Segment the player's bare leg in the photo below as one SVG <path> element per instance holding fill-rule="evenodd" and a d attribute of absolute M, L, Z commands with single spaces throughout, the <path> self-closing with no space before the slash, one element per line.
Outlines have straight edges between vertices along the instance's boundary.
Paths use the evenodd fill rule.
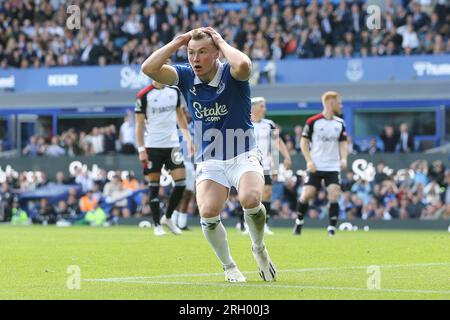
<path fill-rule="evenodd" d="M 182 231 L 186 230 L 190 230 L 187 225 L 188 214 L 187 214 L 189 206 L 191 200 L 194 196 L 194 192 L 186 189 L 183 194 L 183 196 L 177 208 L 177 210 L 178 216 L 176 220 L 173 217 L 175 214 L 175 210 L 172 218 L 172 219 Z"/>
<path fill-rule="evenodd" d="M 160 173 L 158 172 L 148 174 L 149 180 L 150 180 L 149 184 L 150 198 L 150 205 L 152 216 L 155 226 L 154 232 L 156 236 L 161 236 L 166 234 L 163 229 L 161 225 L 160 202 L 159 198 L 160 178 Z"/>
<path fill-rule="evenodd" d="M 268 226 L 268 221 L 270 217 L 271 204 L 272 192 L 272 185 L 264 185 L 263 189 L 262 202 L 266 210 L 266 218 L 264 232 L 269 235 L 273 235 L 273 233 Z"/>
<path fill-rule="evenodd" d="M 174 186 L 171 193 L 169 197 L 167 209 L 165 214 L 161 220 L 161 224 L 165 225 L 169 228 L 171 232 L 177 235 L 183 234 L 182 232 L 176 225 L 171 218 L 173 212 L 180 202 L 186 187 L 186 173 L 185 168 L 179 168 L 171 171 L 171 175 L 174 181 Z"/>
<path fill-rule="evenodd" d="M 246 282 L 245 278 L 239 270 L 231 256 L 226 231 L 220 219 L 220 213 L 224 206 L 228 196 L 228 188 L 218 183 L 211 180 L 202 180 L 197 186 L 197 202 L 201 218 L 201 224 L 203 232 L 210 245 L 221 262 L 225 272 L 226 280 L 232 282 Z"/>
<path fill-rule="evenodd" d="M 339 207 L 338 200 L 340 196 L 341 192 L 341 187 L 337 184 L 330 184 L 327 188 L 329 207 L 329 220 L 328 233 L 330 236 L 334 236 L 336 231 L 337 222 L 339 213 Z"/>
<path fill-rule="evenodd" d="M 244 210 L 244 215 L 252 242 L 252 251 L 260 271 L 260 275 L 264 281 L 274 281 L 276 278 L 276 269 L 271 261 L 264 243 L 264 229 L 266 218 L 266 210 L 261 201 L 262 193 L 264 182 L 260 174 L 254 171 L 250 171 L 243 174 L 239 181 L 239 189 L 238 187 L 239 200 Z"/>
<path fill-rule="evenodd" d="M 298 211 L 298 216 L 295 222 L 293 233 L 295 235 L 300 235 L 304 222 L 304 216 L 307 212 L 309 207 L 309 201 L 314 197 L 316 193 L 316 189 L 314 186 L 306 185 L 305 185 L 302 191 L 302 193 L 300 199 Z"/>

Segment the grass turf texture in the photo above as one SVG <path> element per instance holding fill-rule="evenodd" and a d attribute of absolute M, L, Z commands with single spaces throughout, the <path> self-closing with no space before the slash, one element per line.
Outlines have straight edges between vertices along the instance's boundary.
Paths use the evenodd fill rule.
<path fill-rule="evenodd" d="M 278 270 L 278 282 L 265 284 L 258 276 L 256 263 L 251 254 L 249 237 L 241 234 L 235 228 L 228 228 L 228 236 L 232 254 L 239 267 L 247 277 L 248 282 L 243 284 L 232 284 L 225 282 L 220 264 L 204 238 L 199 227 L 178 237 L 170 234 L 163 237 L 154 237 L 153 229 L 123 226 L 106 228 L 77 227 L 64 228 L 33 226 L 29 227 L 0 226 L 0 299 L 225 299 L 444 299 L 450 299 L 450 235 L 445 231 L 384 231 L 378 230 L 350 232 L 346 231 L 338 232 L 336 238 L 329 238 L 324 229 L 304 229 L 301 237 L 293 237 L 289 229 L 274 229 L 276 235 L 265 238 L 271 256 Z M 381 290 L 368 290 L 367 285 L 368 277 L 367 268 L 371 265 L 381 266 Z M 69 265 L 78 265 L 81 271 L 81 288 L 76 291 L 67 289 L 68 269 Z"/>

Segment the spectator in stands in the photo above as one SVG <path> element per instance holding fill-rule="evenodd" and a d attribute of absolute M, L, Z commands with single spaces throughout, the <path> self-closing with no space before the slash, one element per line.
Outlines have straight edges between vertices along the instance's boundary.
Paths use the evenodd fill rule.
<path fill-rule="evenodd" d="M 112 177 L 111 181 L 107 182 L 104 187 L 103 190 L 103 195 L 106 199 L 111 198 L 114 192 L 119 189 L 120 184 L 121 186 L 121 180 L 120 178 L 117 174 Z M 110 201 L 111 200 L 107 201 L 110 202 Z"/>
<path fill-rule="evenodd" d="M 120 128 L 120 140 L 122 151 L 125 154 L 133 154 L 136 152 L 135 145 L 135 129 L 134 122 L 132 118 L 131 114 L 127 114 L 124 118 L 124 121 Z"/>
<path fill-rule="evenodd" d="M 411 202 L 407 207 L 406 209 L 408 214 L 407 218 L 412 219 L 417 219 L 421 217 L 424 213 L 425 206 L 420 200 L 420 198 L 418 194 L 413 194 Z"/>
<path fill-rule="evenodd" d="M 409 153 L 414 151 L 414 136 L 410 133 L 408 129 L 408 125 L 406 123 L 402 123 L 400 126 L 399 147 L 400 152 Z"/>
<path fill-rule="evenodd" d="M 360 179 L 354 183 L 351 189 L 352 192 L 356 194 L 358 198 L 362 200 L 364 204 L 368 204 L 371 198 L 371 194 L 370 194 L 372 190 L 370 183 L 363 179 Z"/>
<path fill-rule="evenodd" d="M 4 181 L 1 185 L 0 196 L 0 221 L 2 222 L 6 222 L 11 220 L 12 212 L 12 206 L 14 198 L 14 193 L 10 190 L 10 186 L 8 182 Z"/>
<path fill-rule="evenodd" d="M 92 192 L 92 196 L 97 202 L 101 202 L 103 196 L 101 186 L 98 182 L 95 181 L 93 185 Z"/>
<path fill-rule="evenodd" d="M 80 202 L 80 208 L 81 212 L 85 213 L 91 211 L 92 211 L 95 209 L 95 205 L 99 202 L 94 196 L 92 190 L 89 190 L 85 195 L 81 197 Z"/>
<path fill-rule="evenodd" d="M 355 182 L 354 177 L 354 175 L 352 171 L 347 171 L 345 175 L 342 179 L 342 183 L 341 186 L 343 191 L 350 191 L 352 187 Z"/>
<path fill-rule="evenodd" d="M 57 222 L 58 221 L 64 221 L 73 222 L 77 219 L 77 215 L 73 215 L 74 213 L 68 206 L 66 202 L 64 200 L 60 200 L 57 205 L 56 210 L 55 208 Z"/>
<path fill-rule="evenodd" d="M 104 151 L 104 138 L 103 133 L 101 128 L 95 127 L 94 127 L 91 132 L 86 138 L 87 142 L 92 145 L 92 151 L 94 155 L 102 154 Z"/>
<path fill-rule="evenodd" d="M 450 207 L 450 170 L 447 170 L 445 173 L 444 187 L 445 187 L 443 194 L 443 199 L 445 204 L 449 207 Z"/>
<path fill-rule="evenodd" d="M 37 142 L 37 137 L 33 135 L 33 136 L 30 137 L 30 141 L 29 142 L 23 150 L 22 153 L 23 155 L 32 157 L 37 156 L 38 156 L 39 148 L 39 146 Z"/>
<path fill-rule="evenodd" d="M 139 63 L 175 35 L 200 26 L 213 25 L 223 33 L 225 39 L 255 59 L 278 59 L 291 58 L 296 55 L 301 58 L 331 56 L 331 51 L 335 57 L 356 55 L 381 55 L 427 53 L 426 49 L 418 45 L 426 32 L 431 32 L 436 44 L 433 53 L 440 54 L 448 41 L 449 30 L 446 11 L 445 0 L 428 1 L 426 6 L 421 3 L 404 1 L 395 7 L 389 3 L 382 12 L 383 30 L 367 30 L 365 23 L 365 9 L 367 4 L 341 2 L 334 4 L 329 1 L 304 3 L 286 2 L 282 6 L 275 2 L 250 2 L 248 7 L 239 11 L 225 11 L 222 7 L 200 14 L 195 13 L 195 7 L 189 0 L 177 5 L 171 1 L 136 2 L 124 1 L 123 6 L 111 1 L 106 4 L 98 0 L 88 0 L 80 2 L 82 22 L 80 30 L 63 29 L 64 19 L 63 2 L 55 0 L 53 6 L 46 2 L 35 5 L 33 1 L 21 1 L 12 7 L 8 1 L 3 1 L 0 7 L 2 24 L 0 28 L 0 67 L 28 68 L 46 66 L 125 64 Z M 179 51 L 175 60 L 187 58 Z M 393 38 L 398 32 L 400 37 Z M 348 44 L 349 37 L 354 38 Z M 263 36 L 255 36 L 260 32 Z"/>
<path fill-rule="evenodd" d="M 365 150 L 365 153 L 367 153 L 371 155 L 377 154 L 377 153 L 381 152 L 380 148 L 377 146 L 377 142 L 376 138 L 371 138 L 369 143 L 369 147 Z"/>
<path fill-rule="evenodd" d="M 73 216 L 79 216 L 81 213 L 80 205 L 80 201 L 78 199 L 76 189 L 71 189 L 70 188 L 69 193 L 67 200 L 67 206 L 70 211 L 70 215 Z"/>
<path fill-rule="evenodd" d="M 56 213 L 54 209 L 49 203 L 48 199 L 46 198 L 41 198 L 37 213 L 32 219 L 33 223 L 46 225 L 47 224 L 55 224 L 56 222 Z"/>
<path fill-rule="evenodd" d="M 385 172 L 385 170 L 386 166 L 384 161 L 379 161 L 376 167 L 376 173 L 374 179 L 375 184 L 380 184 L 384 181 L 389 179 L 388 175 Z"/>
<path fill-rule="evenodd" d="M 125 218 L 127 218 L 131 217 L 131 212 L 129 208 L 128 207 L 128 199 L 127 197 L 131 195 L 132 192 L 129 190 L 124 188 L 122 184 L 122 182 L 119 178 L 117 188 L 113 190 L 111 196 L 111 200 L 113 203 L 112 215 L 116 218 L 115 221 L 117 221 L 117 218 L 121 216 Z"/>
<path fill-rule="evenodd" d="M 59 144 L 59 137 L 57 136 L 55 136 L 51 138 L 51 144 L 47 147 L 45 155 L 52 157 L 57 157 L 65 155 L 65 151 Z"/>
<path fill-rule="evenodd" d="M 55 183 L 59 185 L 63 185 L 70 184 L 70 181 L 65 178 L 65 175 L 63 171 L 58 171 L 56 174 L 55 179 Z"/>
<path fill-rule="evenodd" d="M 151 213 L 149 197 L 147 193 L 143 193 L 141 199 L 141 201 L 138 205 L 136 209 L 136 217 L 138 217 L 149 216 Z"/>
<path fill-rule="evenodd" d="M 419 184 L 426 185 L 428 184 L 428 165 L 427 161 L 423 161 L 419 160 L 411 164 L 410 169 L 414 171 L 415 172 L 414 179 L 414 184 L 415 186 Z"/>
<path fill-rule="evenodd" d="M 111 154 L 115 153 L 116 149 L 116 129 L 114 125 L 110 125 L 104 128 L 104 150 L 105 154 Z"/>
<path fill-rule="evenodd" d="M 82 188 L 82 192 L 85 193 L 92 190 L 93 188 L 94 182 L 88 171 L 81 168 L 77 168 L 76 170 L 75 179 L 75 183 L 79 184 Z"/>
<path fill-rule="evenodd" d="M 425 204 L 432 204 L 436 203 L 441 200 L 440 199 L 441 197 L 440 192 L 440 188 L 439 183 L 438 185 L 434 179 L 430 183 L 425 186 L 424 191 L 425 196 L 426 200 Z"/>
<path fill-rule="evenodd" d="M 139 183 L 138 178 L 137 180 L 133 171 L 131 171 L 127 176 L 126 178 L 122 180 L 122 186 L 127 190 L 129 190 L 133 192 L 138 190 L 140 186 Z"/>
<path fill-rule="evenodd" d="M 299 153 L 301 149 L 300 146 L 300 142 L 302 137 L 302 133 L 303 129 L 302 126 L 298 125 L 296 125 L 294 129 L 294 139 L 295 143 L 294 144 L 295 150 Z"/>
<path fill-rule="evenodd" d="M 81 154 L 81 150 L 78 145 L 76 141 L 76 135 L 77 134 L 73 133 L 72 134 L 68 134 L 64 136 L 63 141 L 63 146 L 65 150 L 65 155 L 70 156 L 68 157 L 73 157 L 77 156 Z"/>
<path fill-rule="evenodd" d="M 86 156 L 93 155 L 92 143 L 90 141 L 87 134 L 83 131 L 81 131 L 79 137 L 79 146 L 82 151 L 82 154 Z"/>
<path fill-rule="evenodd" d="M 107 220 L 108 217 L 106 213 L 100 206 L 98 202 L 94 202 L 92 210 L 87 211 L 84 217 L 84 223 L 88 224 L 92 226 L 100 226 L 104 224 Z"/>
<path fill-rule="evenodd" d="M 428 172 L 430 176 L 428 176 L 430 180 L 435 180 L 440 186 L 444 186 L 445 170 L 445 168 L 442 161 L 440 160 L 435 160 L 437 161 L 433 161 L 432 165 Z"/>
<path fill-rule="evenodd" d="M 395 134 L 393 126 L 389 125 L 385 126 L 384 130 L 381 134 L 380 137 L 383 142 L 384 146 L 384 152 L 395 152 L 398 141 L 398 136 Z"/>
<path fill-rule="evenodd" d="M 361 152 L 361 149 L 359 145 L 354 142 L 352 137 L 350 136 L 347 137 L 348 147 L 348 153 L 351 154 L 356 154 Z"/>

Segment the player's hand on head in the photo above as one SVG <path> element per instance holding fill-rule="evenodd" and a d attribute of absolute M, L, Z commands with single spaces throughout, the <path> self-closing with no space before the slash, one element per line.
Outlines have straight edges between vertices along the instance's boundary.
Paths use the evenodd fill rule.
<path fill-rule="evenodd" d="M 210 35 L 212 38 L 214 42 L 218 47 L 219 43 L 219 42 L 223 40 L 222 36 L 214 29 L 211 27 L 204 27 L 206 28 L 202 28 L 202 31 Z"/>
<path fill-rule="evenodd" d="M 307 171 L 311 172 L 312 173 L 316 172 L 316 167 L 314 163 L 315 162 L 309 161 L 307 163 Z"/>
<path fill-rule="evenodd" d="M 178 36 L 177 38 L 180 39 L 181 43 L 181 45 L 186 45 L 186 47 L 191 39 L 192 35 L 192 31 L 188 31 L 190 32 L 187 32 Z"/>

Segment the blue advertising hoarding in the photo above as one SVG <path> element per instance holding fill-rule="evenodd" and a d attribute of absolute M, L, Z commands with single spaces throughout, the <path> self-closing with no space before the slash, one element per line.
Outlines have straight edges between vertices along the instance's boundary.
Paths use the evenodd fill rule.
<path fill-rule="evenodd" d="M 276 63 L 276 82 L 282 84 L 315 84 L 385 82 L 424 80 L 450 80 L 450 55 L 444 55 L 434 56 L 425 55 L 421 56 L 401 57 L 378 57 L 359 59 L 305 59 L 283 60 Z M 137 90 L 148 84 L 151 80 L 140 71 L 140 66 L 115 65 L 115 66 L 98 67 L 94 66 L 45 68 L 37 69 L 8 69 L 0 71 L 0 90 L 29 93 L 102 91 L 115 90 Z M 262 61 L 254 63 L 255 68 L 262 70 L 267 62 Z"/>

